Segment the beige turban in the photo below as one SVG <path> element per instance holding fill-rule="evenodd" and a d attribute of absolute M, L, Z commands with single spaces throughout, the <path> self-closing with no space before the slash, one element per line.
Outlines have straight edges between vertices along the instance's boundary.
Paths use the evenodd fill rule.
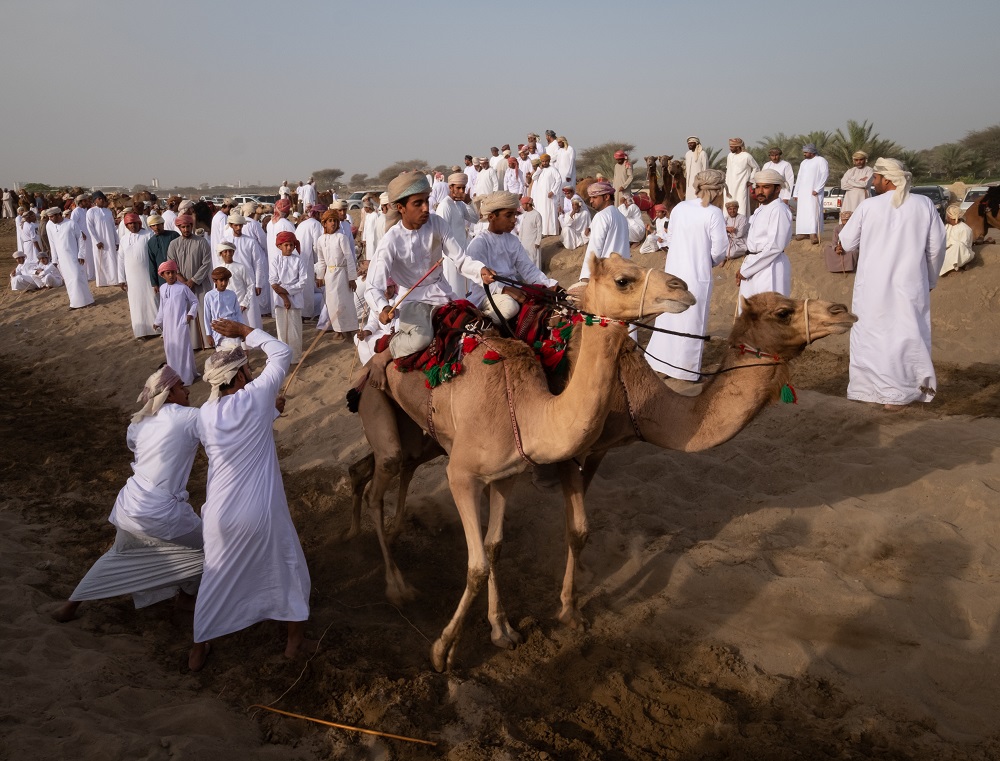
<path fill-rule="evenodd" d="M 43 215 L 49 217 L 54 216 L 58 214 L 62 214 L 63 212 L 62 208 L 58 207 L 50 207 L 43 212 Z"/>
<path fill-rule="evenodd" d="M 245 217 L 240 214 L 236 212 L 233 212 L 228 215 L 227 220 L 227 224 L 232 225 L 234 224 L 239 225 L 244 225 L 247 221 Z"/>
<path fill-rule="evenodd" d="M 379 195 L 379 205 L 389 205 L 389 198 L 388 193 L 384 192 Z"/>
<path fill-rule="evenodd" d="M 238 339 L 227 338 L 222 341 L 214 354 L 206 361 L 203 371 L 203 379 L 212 386 L 209 401 L 217 400 L 220 395 L 220 387 L 232 381 L 241 366 L 247 363 L 247 356 Z"/>
<path fill-rule="evenodd" d="M 964 215 L 959 204 L 952 204 L 947 207 L 946 211 L 946 215 L 948 219 L 957 220 L 955 221 L 962 219 Z"/>
<path fill-rule="evenodd" d="M 165 223 L 165 221 L 163 217 L 159 215 L 152 215 L 147 218 L 147 224 L 150 226 L 157 225 L 161 225 Z"/>
<path fill-rule="evenodd" d="M 520 201 L 520 197 L 516 194 L 504 191 L 495 191 L 485 196 L 482 200 L 479 207 L 480 214 L 483 218 L 490 213 L 506 209 L 511 209 L 515 210 L 519 207 Z"/>
<path fill-rule="evenodd" d="M 696 195 L 701 199 L 703 207 L 707 207 L 722 191 L 724 187 L 725 175 L 722 171 L 710 169 L 698 173 L 694 179 L 694 186 L 696 190 Z"/>
<path fill-rule="evenodd" d="M 415 194 L 430 192 L 430 186 L 425 175 L 421 172 L 417 171 L 404 172 L 399 175 L 390 182 L 387 189 L 390 203 L 395 203 Z"/>
<path fill-rule="evenodd" d="M 74 202 L 77 204 L 89 199 L 89 196 L 86 194 L 80 194 L 75 197 Z"/>
<path fill-rule="evenodd" d="M 880 175 L 893 184 L 895 188 L 892 205 L 897 208 L 905 201 L 908 195 L 912 180 L 912 175 L 906 169 L 904 164 L 896 159 L 886 158 L 878 158 L 873 167 L 873 172 Z"/>
<path fill-rule="evenodd" d="M 730 147 L 741 147 L 745 145 L 743 139 L 738 137 L 736 138 L 730 138 L 728 142 Z"/>
<path fill-rule="evenodd" d="M 341 211 L 347 209 L 347 203 L 342 200 L 334 200 L 328 205 L 328 210 Z"/>
<path fill-rule="evenodd" d="M 143 404 L 142 408 L 132 416 L 131 423 L 137 423 L 147 416 L 154 416 L 166 401 L 171 389 L 182 380 L 180 376 L 168 365 L 164 365 L 148 378 L 136 402 Z"/>
<path fill-rule="evenodd" d="M 244 216 L 249 216 L 253 215 L 256 211 L 258 207 L 257 203 L 253 201 L 247 201 L 239 208 Z"/>
<path fill-rule="evenodd" d="M 187 210 L 192 210 L 196 204 L 190 200 L 184 200 L 179 203 L 178 208 L 178 212 L 182 214 Z"/>
<path fill-rule="evenodd" d="M 234 251 L 237 249 L 233 243 L 226 241 L 216 244 L 216 252 L 221 253 L 225 250 L 229 250 Z"/>
<path fill-rule="evenodd" d="M 784 177 L 776 171 L 771 169 L 758 171 L 754 174 L 752 180 L 754 185 L 777 185 L 782 188 L 787 187 L 787 183 Z"/>
<path fill-rule="evenodd" d="M 449 175 L 447 182 L 448 185 L 458 185 L 465 186 L 468 181 L 468 175 L 462 172 L 457 172 Z"/>
<path fill-rule="evenodd" d="M 863 159 L 868 160 L 868 154 L 863 151 L 859 150 L 852 153 L 852 159 Z"/>

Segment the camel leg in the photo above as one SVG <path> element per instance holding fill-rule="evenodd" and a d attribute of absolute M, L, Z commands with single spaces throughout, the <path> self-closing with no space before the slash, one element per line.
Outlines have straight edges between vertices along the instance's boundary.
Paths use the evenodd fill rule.
<path fill-rule="evenodd" d="M 432 666 L 439 672 L 450 669 L 454 660 L 455 651 L 469 608 L 487 582 L 489 570 L 484 548 L 479 512 L 483 483 L 472 474 L 458 470 L 452 461 L 448 468 L 449 483 L 462 523 L 466 538 L 468 551 L 467 581 L 465 590 L 453 617 L 431 648 Z"/>
<path fill-rule="evenodd" d="M 356 538 L 360 532 L 361 517 L 365 488 L 373 480 L 375 469 L 375 453 L 371 453 L 348 467 L 352 490 L 352 520 L 351 525 L 344 538 L 349 539 Z"/>
<path fill-rule="evenodd" d="M 496 578 L 496 562 L 499 557 L 503 536 L 503 527 L 506 503 L 514 484 L 514 479 L 504 479 L 491 484 L 489 522 L 485 542 L 485 551 L 489 566 L 488 587 L 488 616 L 491 626 L 491 638 L 494 645 L 507 649 L 512 649 L 523 641 L 522 637 L 510 624 L 501 603 Z"/>
<path fill-rule="evenodd" d="M 607 450 L 589 453 L 585 460 L 583 470 L 583 488 L 584 494 L 588 490 L 597 471 L 600 465 L 607 453 Z"/>
<path fill-rule="evenodd" d="M 587 623 L 577 607 L 575 585 L 575 575 L 581 553 L 586 544 L 589 533 L 584 501 L 585 485 L 584 476 L 573 461 L 559 462 L 559 470 L 565 500 L 567 547 L 567 562 L 560 596 L 561 604 L 558 621 L 572 628 L 584 628 Z"/>

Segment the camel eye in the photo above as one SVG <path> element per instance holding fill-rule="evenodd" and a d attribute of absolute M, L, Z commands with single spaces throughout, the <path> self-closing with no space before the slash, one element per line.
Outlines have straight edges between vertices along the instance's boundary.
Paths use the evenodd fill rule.
<path fill-rule="evenodd" d="M 793 314 L 793 310 L 785 308 L 777 311 L 775 316 L 782 320 L 786 320 Z"/>
<path fill-rule="evenodd" d="M 624 288 L 628 286 L 632 281 L 627 277 L 621 276 L 622 277 L 616 278 L 615 282 L 620 288 Z"/>

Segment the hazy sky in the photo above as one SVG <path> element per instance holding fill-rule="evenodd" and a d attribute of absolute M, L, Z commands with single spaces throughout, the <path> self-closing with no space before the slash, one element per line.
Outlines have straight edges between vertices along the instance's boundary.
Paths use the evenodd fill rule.
<path fill-rule="evenodd" d="M 4 2 L 0 43 L 10 74 L 3 78 L 0 185 L 28 181 L 84 185 L 179 184 L 295 181 L 328 166 L 372 175 L 397 160 L 421 158 L 433 165 L 459 163 L 464 153 L 485 154 L 490 145 L 523 142 L 526 132 L 554 129 L 579 149 L 610 140 L 635 142 L 638 154 L 683 153 L 688 133 L 717 148 L 737 134 L 752 145 L 765 135 L 842 128 L 848 119 L 871 120 L 880 134 L 912 149 L 928 148 L 1000 121 L 991 75 L 974 76 L 995 59 L 1000 7 L 998 0 L 966 0 L 951 7 L 927 0 L 832 0 L 828 2 L 591 2 L 394 2 L 172 0 L 147 4 L 115 0 Z"/>

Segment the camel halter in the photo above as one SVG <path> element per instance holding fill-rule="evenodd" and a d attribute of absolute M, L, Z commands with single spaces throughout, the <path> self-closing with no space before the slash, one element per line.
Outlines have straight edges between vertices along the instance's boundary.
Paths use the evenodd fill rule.
<path fill-rule="evenodd" d="M 809 317 L 809 313 L 808 308 L 810 299 L 806 298 L 804 301 L 804 305 L 805 325 L 806 331 L 807 345 L 811 344 L 811 338 Z"/>
<path fill-rule="evenodd" d="M 638 320 L 642 320 L 644 316 L 644 299 L 647 291 L 649 279 L 653 269 L 647 269 L 647 273 L 644 280 L 640 298 L 639 313 Z"/>

